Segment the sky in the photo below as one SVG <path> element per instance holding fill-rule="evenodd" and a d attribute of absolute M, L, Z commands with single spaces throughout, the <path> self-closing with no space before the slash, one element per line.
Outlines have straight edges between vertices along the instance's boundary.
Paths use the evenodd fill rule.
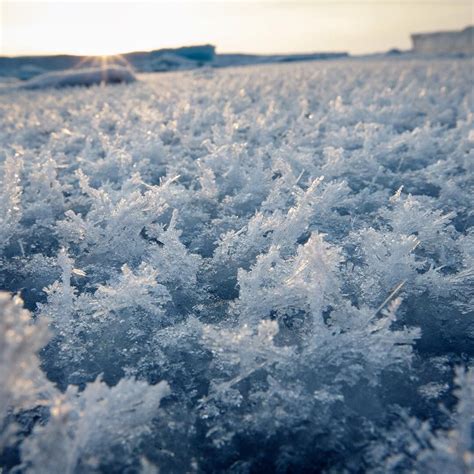
<path fill-rule="evenodd" d="M 416 32 L 459 29 L 474 23 L 474 0 L 361 0 L 289 0 L 283 1 L 261 0 L 224 0 L 216 1 L 188 0 L 133 2 L 74 0 L 41 1 L 37 0 L 0 0 L 0 55 L 14 55 L 64 53 L 93 55 L 112 54 L 186 45 L 210 43 L 216 45 L 218 52 L 283 53 L 327 51 L 346 51 L 352 54 L 362 54 L 386 50 L 393 48 L 408 49 L 411 45 L 410 34 Z"/>

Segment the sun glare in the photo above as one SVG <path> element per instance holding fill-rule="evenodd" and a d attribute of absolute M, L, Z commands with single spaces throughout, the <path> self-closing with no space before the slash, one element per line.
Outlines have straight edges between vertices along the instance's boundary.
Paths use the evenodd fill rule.
<path fill-rule="evenodd" d="M 0 47 L 8 54 L 19 54 L 68 53 L 81 55 L 106 56 L 137 50 L 147 50 L 163 47 L 174 47 L 191 42 L 202 41 L 200 32 L 195 31 L 201 27 L 192 20 L 199 17 L 189 10 L 194 10 L 193 5 L 167 3 L 163 4 L 123 3 L 48 3 L 30 3 L 27 18 L 22 16 L 23 10 L 20 3 L 15 10 L 7 4 L 4 10 Z"/>

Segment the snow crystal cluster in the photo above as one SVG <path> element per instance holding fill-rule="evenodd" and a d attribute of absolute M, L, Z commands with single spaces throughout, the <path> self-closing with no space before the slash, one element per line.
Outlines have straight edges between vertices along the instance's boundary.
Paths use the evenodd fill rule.
<path fill-rule="evenodd" d="M 384 60 L 279 65 L 147 75 L 142 81 L 118 86 L 4 92 L 0 97 L 0 378 L 0 471 L 20 473 L 240 473 L 396 473 L 401 472 L 466 473 L 474 470 L 474 221 L 472 208 L 474 181 L 474 99 L 472 89 L 472 60 Z"/>

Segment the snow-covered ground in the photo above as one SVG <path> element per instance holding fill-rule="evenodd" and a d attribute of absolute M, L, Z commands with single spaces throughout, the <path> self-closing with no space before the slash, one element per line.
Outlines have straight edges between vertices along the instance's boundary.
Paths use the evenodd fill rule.
<path fill-rule="evenodd" d="M 0 90 L 0 289 L 22 296 L 0 295 L 0 466 L 34 473 L 169 472 L 416 472 L 461 473 L 473 470 L 474 356 L 474 236 L 473 232 L 474 110 L 471 60 L 386 60 L 335 61 L 145 75 L 133 84 L 54 90 Z"/>

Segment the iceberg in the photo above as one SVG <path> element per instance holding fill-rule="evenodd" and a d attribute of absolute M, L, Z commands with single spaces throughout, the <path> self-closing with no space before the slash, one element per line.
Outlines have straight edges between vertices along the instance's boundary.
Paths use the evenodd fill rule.
<path fill-rule="evenodd" d="M 413 51 L 417 53 L 428 54 L 453 54 L 474 55 L 474 26 L 470 26 L 461 31 L 450 31 L 416 34 L 412 34 Z"/>

